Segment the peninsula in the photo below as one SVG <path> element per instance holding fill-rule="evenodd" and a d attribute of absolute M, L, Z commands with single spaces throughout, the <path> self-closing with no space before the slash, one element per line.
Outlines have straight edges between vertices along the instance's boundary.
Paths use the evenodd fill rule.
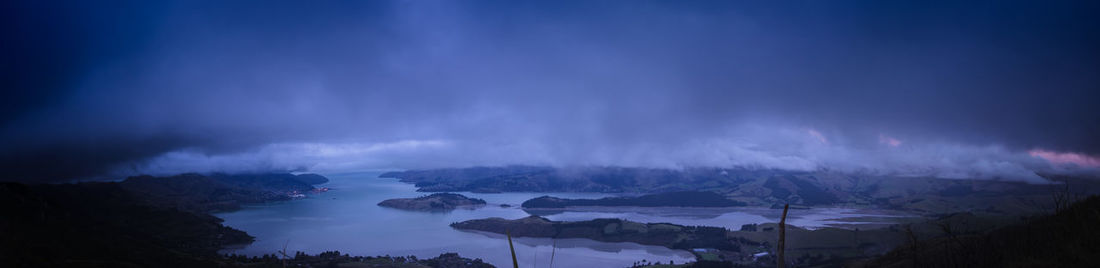
<path fill-rule="evenodd" d="M 622 206 L 645 207 L 729 207 L 746 206 L 744 202 L 727 199 L 723 195 L 707 191 L 679 191 L 644 195 L 632 197 L 609 197 L 597 199 L 567 199 L 544 196 L 528 200 L 521 204 L 523 208 L 533 208 L 537 209 L 550 208 L 554 209 L 561 208 L 587 206 Z"/>

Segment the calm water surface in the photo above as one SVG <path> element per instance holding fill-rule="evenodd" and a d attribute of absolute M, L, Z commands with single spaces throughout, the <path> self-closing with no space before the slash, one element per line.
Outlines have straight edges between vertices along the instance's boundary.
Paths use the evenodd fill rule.
<path fill-rule="evenodd" d="M 289 252 L 300 251 L 312 254 L 335 249 L 352 255 L 373 256 L 379 255 L 433 257 L 446 252 L 458 252 L 462 257 L 479 258 L 499 267 L 510 266 L 511 259 L 505 236 L 490 233 L 459 231 L 449 227 L 449 223 L 491 217 L 514 219 L 531 215 L 517 206 L 525 200 L 544 195 L 568 198 L 598 198 L 610 195 L 595 193 L 500 193 L 496 194 L 462 193 L 467 196 L 486 200 L 489 205 L 473 210 L 461 209 L 445 213 L 414 212 L 380 207 L 375 204 L 385 199 L 417 197 L 426 194 L 417 192 L 413 185 L 399 182 L 395 179 L 377 178 L 379 173 L 325 175 L 331 180 L 322 186 L 331 188 L 329 192 L 311 196 L 305 199 L 246 207 L 238 211 L 214 214 L 225 220 L 226 225 L 245 231 L 256 237 L 256 241 L 244 247 L 224 250 L 223 253 L 254 255 L 272 254 L 285 246 Z M 554 265 L 560 267 L 624 267 L 641 260 L 682 263 L 695 260 L 689 252 L 631 243 L 607 243 L 582 239 L 515 238 L 517 257 L 522 267 L 547 267 L 555 244 Z M 777 221 L 778 211 L 765 209 L 730 209 L 636 208 L 623 209 L 603 208 L 574 212 L 534 212 L 553 220 L 585 220 L 597 218 L 621 218 L 643 222 L 666 222 L 689 225 L 723 226 L 736 230 L 741 224 Z M 793 210 L 791 223 L 801 226 L 825 226 L 839 218 L 854 216 L 870 216 L 894 217 L 848 209 Z M 512 208 L 502 208 L 499 204 L 510 204 Z"/>

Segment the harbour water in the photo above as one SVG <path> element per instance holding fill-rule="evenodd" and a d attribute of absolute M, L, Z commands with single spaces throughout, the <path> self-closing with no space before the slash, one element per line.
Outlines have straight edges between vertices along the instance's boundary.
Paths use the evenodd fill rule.
<path fill-rule="evenodd" d="M 224 220 L 226 225 L 245 231 L 257 238 L 254 243 L 237 248 L 225 249 L 223 253 L 254 255 L 273 254 L 285 247 L 288 252 L 300 251 L 311 254 L 334 250 L 353 255 L 370 256 L 386 255 L 395 256 L 415 255 L 421 258 L 430 258 L 446 252 L 456 252 L 466 258 L 479 258 L 498 267 L 511 266 L 511 259 L 507 241 L 502 235 L 455 230 L 448 225 L 454 222 L 492 217 L 515 219 L 532 215 L 518 207 L 523 201 L 545 195 L 567 198 L 599 198 L 611 195 L 598 193 L 460 193 L 467 196 L 486 200 L 490 204 L 476 209 L 460 209 L 443 213 L 417 212 L 380 207 L 375 205 L 385 199 L 424 196 L 412 185 L 388 178 L 378 178 L 378 173 L 326 174 L 331 181 L 321 186 L 331 188 L 329 192 L 312 195 L 304 199 L 250 206 L 236 211 L 214 214 Z M 552 251 L 556 267 L 626 267 L 640 260 L 681 263 L 694 260 L 693 255 L 686 251 L 631 243 L 607 243 L 583 239 L 514 238 L 517 256 L 522 267 L 548 267 Z M 666 222 L 688 225 L 723 226 L 735 230 L 742 224 L 776 222 L 777 211 L 761 208 L 716 209 L 654 208 L 603 208 L 548 213 L 536 212 L 552 220 L 587 220 L 597 218 L 620 218 L 643 222 Z M 867 217 L 866 213 L 849 209 L 817 209 L 792 212 L 791 223 L 801 226 L 825 226 L 846 215 Z"/>

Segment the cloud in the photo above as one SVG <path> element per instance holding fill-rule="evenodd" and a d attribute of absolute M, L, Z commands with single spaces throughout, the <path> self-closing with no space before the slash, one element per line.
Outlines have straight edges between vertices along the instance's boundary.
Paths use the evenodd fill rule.
<path fill-rule="evenodd" d="M 1046 160 L 1053 154 L 1075 161 L 1079 159 L 1065 154 L 1014 151 L 998 145 L 979 146 L 945 143 L 913 144 L 884 147 L 872 146 L 864 147 L 841 143 L 822 143 L 817 136 L 807 134 L 803 127 L 790 127 L 771 125 L 747 125 L 729 128 L 725 134 L 703 139 L 692 137 L 675 142 L 625 145 L 595 144 L 580 151 L 570 146 L 561 147 L 496 138 L 492 140 L 405 140 L 388 143 L 285 143 L 265 145 L 254 151 L 212 155 L 192 150 L 170 152 L 151 159 L 142 164 L 116 170 L 115 176 L 142 174 L 173 174 L 185 172 L 252 172 L 269 170 L 331 172 L 411 168 L 432 168 L 519 164 L 562 166 L 618 166 L 678 169 L 689 167 L 736 167 L 811 171 L 826 170 L 856 174 L 905 177 L 932 177 L 962 179 L 994 179 L 1042 183 L 1046 181 L 1037 173 L 1096 173 L 1097 166 L 1068 166 L 1064 163 Z"/>
<path fill-rule="evenodd" d="M 887 136 L 880 134 L 879 137 L 879 143 L 893 147 L 897 147 L 901 145 L 902 143 L 900 140 Z"/>
<path fill-rule="evenodd" d="M 1049 162 L 1054 165 L 1072 168 L 1076 167 L 1093 168 L 1100 168 L 1100 158 L 1079 153 L 1067 152 L 1057 152 L 1041 149 L 1033 149 L 1028 152 L 1030 156 L 1041 158 Z"/>
<path fill-rule="evenodd" d="M 117 168 L 114 172 L 116 176 L 128 176 L 140 174 L 168 175 L 192 172 L 207 173 L 211 172 L 242 173 L 274 171 L 292 171 L 337 172 L 353 170 L 378 169 L 393 169 L 399 167 L 394 163 L 401 163 L 401 158 L 413 154 L 429 154 L 439 149 L 444 149 L 449 146 L 448 142 L 432 140 L 404 140 L 399 142 L 368 144 L 355 143 L 339 144 L 315 143 L 281 143 L 265 145 L 256 150 L 223 154 L 209 154 L 196 149 L 188 149 L 169 152 L 152 158 L 138 164 Z"/>
<path fill-rule="evenodd" d="M 18 37 L 3 48 L 14 82 L 3 92 L 4 112 L 0 127 L 0 163 L 10 179 L 52 181 L 131 172 L 174 172 L 183 170 L 388 168 L 510 164 L 675 166 L 736 165 L 806 170 L 823 168 L 961 177 L 1028 177 L 1033 171 L 1050 169 L 1050 163 L 1027 155 L 1034 148 L 1092 156 L 1100 154 L 1100 111 L 1094 104 L 1100 61 L 1095 4 L 1004 2 L 998 10 L 974 3 L 843 3 L 829 4 L 636 2 L 475 3 L 415 1 L 339 4 L 158 2 L 134 1 L 112 7 L 62 8 L 32 3 L 11 3 L 5 9 L 5 36 Z M 364 149 L 408 142 L 442 142 L 410 149 Z M 1056 170 L 1087 169 L 1081 165 Z"/>

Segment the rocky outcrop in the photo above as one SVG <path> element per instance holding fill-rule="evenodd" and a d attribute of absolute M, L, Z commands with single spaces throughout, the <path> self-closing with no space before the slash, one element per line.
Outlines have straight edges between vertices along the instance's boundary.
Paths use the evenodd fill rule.
<path fill-rule="evenodd" d="M 377 204 L 380 206 L 405 210 L 418 211 L 448 211 L 460 208 L 474 208 L 485 205 L 485 201 L 481 199 L 471 198 L 458 194 L 448 193 L 438 193 L 430 195 L 414 198 L 387 199 Z"/>

